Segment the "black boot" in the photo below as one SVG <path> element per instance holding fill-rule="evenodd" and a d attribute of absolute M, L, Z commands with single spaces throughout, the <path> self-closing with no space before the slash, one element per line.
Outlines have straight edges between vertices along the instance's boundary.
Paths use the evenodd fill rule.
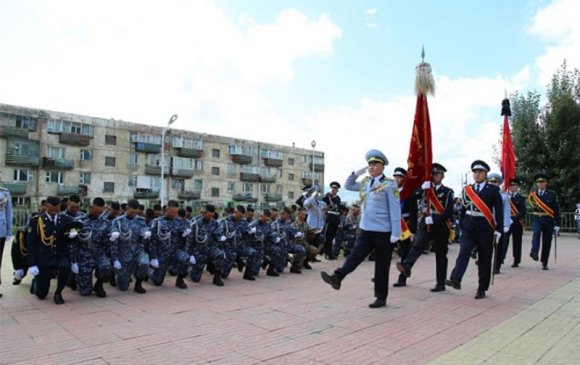
<path fill-rule="evenodd" d="M 142 286 L 142 279 L 136 279 L 135 285 L 134 287 L 134 291 L 140 294 L 142 294 L 146 293 L 146 291 Z"/>
<path fill-rule="evenodd" d="M 99 280 L 97 280 L 94 286 L 94 290 L 96 294 L 97 297 L 102 298 L 106 297 L 106 293 L 103 287 L 103 282 Z"/>
<path fill-rule="evenodd" d="M 216 273 L 213 278 L 213 284 L 217 286 L 224 286 L 224 284 L 221 278 L 221 275 Z"/>
<path fill-rule="evenodd" d="M 302 271 L 299 269 L 297 265 L 292 265 L 290 269 L 290 272 L 293 273 L 298 274 L 302 274 Z"/>
<path fill-rule="evenodd" d="M 269 276 L 278 277 L 279 275 L 279 274 L 273 267 L 272 263 L 270 263 L 270 264 L 267 271 L 267 275 Z"/>
<path fill-rule="evenodd" d="M 116 287 L 116 275 L 114 274 L 112 274 L 110 278 L 109 282 L 112 287 Z"/>
<path fill-rule="evenodd" d="M 406 286 L 406 275 L 405 277 L 402 273 L 399 277 L 397 282 L 392 285 L 395 287 L 402 287 Z"/>
<path fill-rule="evenodd" d="M 309 270 L 313 269 L 312 268 L 312 267 L 308 262 L 306 259 L 303 264 L 303 268 Z"/>
<path fill-rule="evenodd" d="M 178 275 L 176 281 L 175 286 L 181 289 L 186 289 L 187 287 L 187 285 L 184 280 L 184 275 Z"/>
<path fill-rule="evenodd" d="M 71 290 L 76 291 L 77 289 L 76 276 L 77 275 L 71 272 L 68 278 L 68 280 L 67 284 L 70 288 Z"/>
<path fill-rule="evenodd" d="M 62 296 L 60 291 L 56 291 L 54 295 L 54 303 L 58 305 L 64 304 L 65 301 L 64 300 Z"/>
<path fill-rule="evenodd" d="M 29 289 L 30 293 L 31 294 L 35 294 L 36 290 L 36 278 L 33 278 L 31 283 L 30 290 Z"/>
<path fill-rule="evenodd" d="M 251 281 L 255 281 L 256 280 L 254 276 L 247 270 L 246 271 L 243 276 L 243 279 Z"/>
<path fill-rule="evenodd" d="M 239 272 L 243 272 L 245 267 L 245 263 L 243 259 L 243 258 L 240 257 L 236 260 L 237 264 L 237 268 Z"/>

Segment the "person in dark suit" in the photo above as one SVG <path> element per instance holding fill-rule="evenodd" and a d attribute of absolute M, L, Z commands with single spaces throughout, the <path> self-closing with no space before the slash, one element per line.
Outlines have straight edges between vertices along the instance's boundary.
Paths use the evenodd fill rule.
<path fill-rule="evenodd" d="M 463 190 L 463 196 L 464 206 L 461 213 L 461 227 L 462 235 L 460 245 L 460 251 L 450 277 L 445 284 L 456 289 L 461 289 L 461 281 L 468 265 L 472 248 L 477 247 L 479 258 L 478 269 L 479 285 L 474 299 L 481 299 L 485 297 L 491 280 L 491 270 L 494 236 L 496 241 L 501 238 L 503 230 L 503 204 L 499 187 L 491 184 L 486 183 L 486 176 L 490 169 L 488 164 L 480 160 L 476 160 L 471 165 L 475 184 L 467 185 Z"/>
<path fill-rule="evenodd" d="M 331 192 L 326 193 L 322 200 L 326 203 L 327 210 L 326 211 L 327 216 L 326 223 L 326 233 L 324 247 L 324 252 L 327 259 L 333 260 L 337 258 L 333 254 L 332 249 L 333 241 L 337 234 L 340 224 L 340 213 L 339 209 L 341 205 L 341 199 L 338 193 L 341 186 L 338 182 L 335 181 L 330 183 Z"/>
<path fill-rule="evenodd" d="M 444 291 L 448 262 L 447 255 L 451 224 L 450 220 L 453 213 L 454 197 L 453 190 L 443 185 L 442 181 L 446 171 L 445 167 L 438 163 L 432 163 L 432 180 L 424 182 L 421 188 L 414 191 L 410 199 L 410 230 L 415 236 L 415 242 L 408 257 L 401 262 L 397 262 L 397 268 L 404 277 L 410 277 L 412 268 L 416 261 L 422 254 L 428 242 L 432 240 L 433 244 L 432 248 L 436 256 L 436 286 L 430 290 L 436 292 Z"/>
<path fill-rule="evenodd" d="M 44 299 L 48 294 L 50 287 L 50 281 L 55 271 L 58 271 L 57 280 L 57 288 L 54 295 L 54 300 L 55 304 L 63 304 L 64 300 L 62 296 L 62 291 L 66 285 L 70 272 L 71 264 L 68 239 L 74 239 L 79 233 L 75 231 L 65 232 L 61 229 L 73 220 L 65 214 L 58 214 L 60 203 L 59 197 L 47 197 L 46 212 L 31 220 L 29 224 L 27 235 L 27 242 L 29 273 L 35 277 L 32 282 L 31 293 L 35 294 L 39 299 Z"/>
<path fill-rule="evenodd" d="M 522 242 L 522 237 L 525 224 L 526 206 L 524 197 L 519 192 L 520 181 L 516 179 L 511 179 L 509 187 L 511 215 L 512 224 L 505 240 L 504 252 L 502 254 L 502 260 L 504 260 L 508 250 L 510 236 L 512 236 L 513 246 L 512 245 L 513 259 L 513 263 L 510 267 L 517 268 L 521 262 Z"/>
<path fill-rule="evenodd" d="M 410 198 L 400 201 L 401 211 L 401 239 L 398 243 L 398 253 L 401 261 L 396 265 L 402 264 L 408 256 L 411 250 L 412 240 L 412 236 L 415 232 L 410 229 L 411 209 L 410 205 L 417 202 L 413 199 Z M 393 175 L 400 193 L 403 187 L 407 172 L 403 167 L 395 167 Z M 396 283 L 393 284 L 394 287 L 401 287 L 406 286 L 406 282 L 407 276 L 400 274 Z"/>
<path fill-rule="evenodd" d="M 535 261 L 539 259 L 538 254 L 540 246 L 540 237 L 542 241 L 541 261 L 543 270 L 548 270 L 548 261 L 551 248 L 552 234 L 558 234 L 560 229 L 560 215 L 557 197 L 555 191 L 547 190 L 548 180 L 548 175 L 542 173 L 535 175 L 534 179 L 537 185 L 537 190 L 531 192 L 528 199 L 531 204 L 533 209 L 532 216 L 532 227 L 533 231 L 532 244 L 532 248 L 529 256 Z"/>

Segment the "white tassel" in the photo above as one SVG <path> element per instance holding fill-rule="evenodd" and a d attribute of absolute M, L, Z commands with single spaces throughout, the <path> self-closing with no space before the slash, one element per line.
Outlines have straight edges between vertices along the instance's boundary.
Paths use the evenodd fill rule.
<path fill-rule="evenodd" d="M 429 63 L 426 62 L 422 62 L 416 66 L 416 70 L 415 91 L 418 96 L 421 95 L 427 96 L 428 94 L 435 95 L 435 84 L 434 79 L 431 72 L 431 67 Z"/>

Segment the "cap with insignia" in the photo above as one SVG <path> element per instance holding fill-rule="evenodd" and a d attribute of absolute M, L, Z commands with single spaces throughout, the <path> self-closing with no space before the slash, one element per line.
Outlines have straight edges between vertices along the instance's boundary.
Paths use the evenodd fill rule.
<path fill-rule="evenodd" d="M 333 189 L 340 189 L 341 185 L 338 182 L 334 181 L 330 183 L 330 187 Z"/>
<path fill-rule="evenodd" d="M 371 149 L 366 153 L 365 158 L 367 162 L 368 163 L 375 162 L 379 162 L 383 164 L 384 165 L 388 165 L 388 160 L 386 156 L 381 152 L 380 151 L 375 149 Z"/>
<path fill-rule="evenodd" d="M 481 160 L 475 160 L 471 165 L 471 170 L 473 171 L 482 170 L 488 172 L 490 171 L 490 169 L 489 165 L 485 162 Z"/>
<path fill-rule="evenodd" d="M 432 163 L 432 173 L 443 173 L 447 172 L 446 168 L 442 165 L 438 163 Z"/>
<path fill-rule="evenodd" d="M 393 174 L 394 177 L 400 176 L 401 177 L 405 177 L 407 173 L 407 172 L 404 168 L 400 167 L 396 167 Z"/>
<path fill-rule="evenodd" d="M 534 181 L 539 182 L 544 182 L 549 180 L 549 178 L 547 174 L 541 173 L 539 173 L 534 176 Z"/>
<path fill-rule="evenodd" d="M 487 180 L 490 182 L 500 183 L 500 185 L 503 181 L 503 178 L 497 173 L 490 173 L 489 175 L 488 173 Z"/>
<path fill-rule="evenodd" d="M 509 182 L 510 185 L 521 185 L 521 182 L 516 178 L 512 178 L 514 179 L 510 179 Z"/>

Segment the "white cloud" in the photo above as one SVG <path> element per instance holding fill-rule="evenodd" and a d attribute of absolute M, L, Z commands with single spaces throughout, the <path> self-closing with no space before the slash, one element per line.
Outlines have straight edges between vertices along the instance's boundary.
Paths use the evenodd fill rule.
<path fill-rule="evenodd" d="M 370 9 L 366 9 L 366 14 L 370 16 L 372 16 L 376 15 L 377 11 L 377 8 L 368 8 Z"/>
<path fill-rule="evenodd" d="M 365 10 L 366 18 L 365 25 L 370 28 L 377 28 L 378 24 L 377 23 L 373 21 L 374 17 L 377 13 L 378 12 L 377 8 L 370 8 Z"/>

